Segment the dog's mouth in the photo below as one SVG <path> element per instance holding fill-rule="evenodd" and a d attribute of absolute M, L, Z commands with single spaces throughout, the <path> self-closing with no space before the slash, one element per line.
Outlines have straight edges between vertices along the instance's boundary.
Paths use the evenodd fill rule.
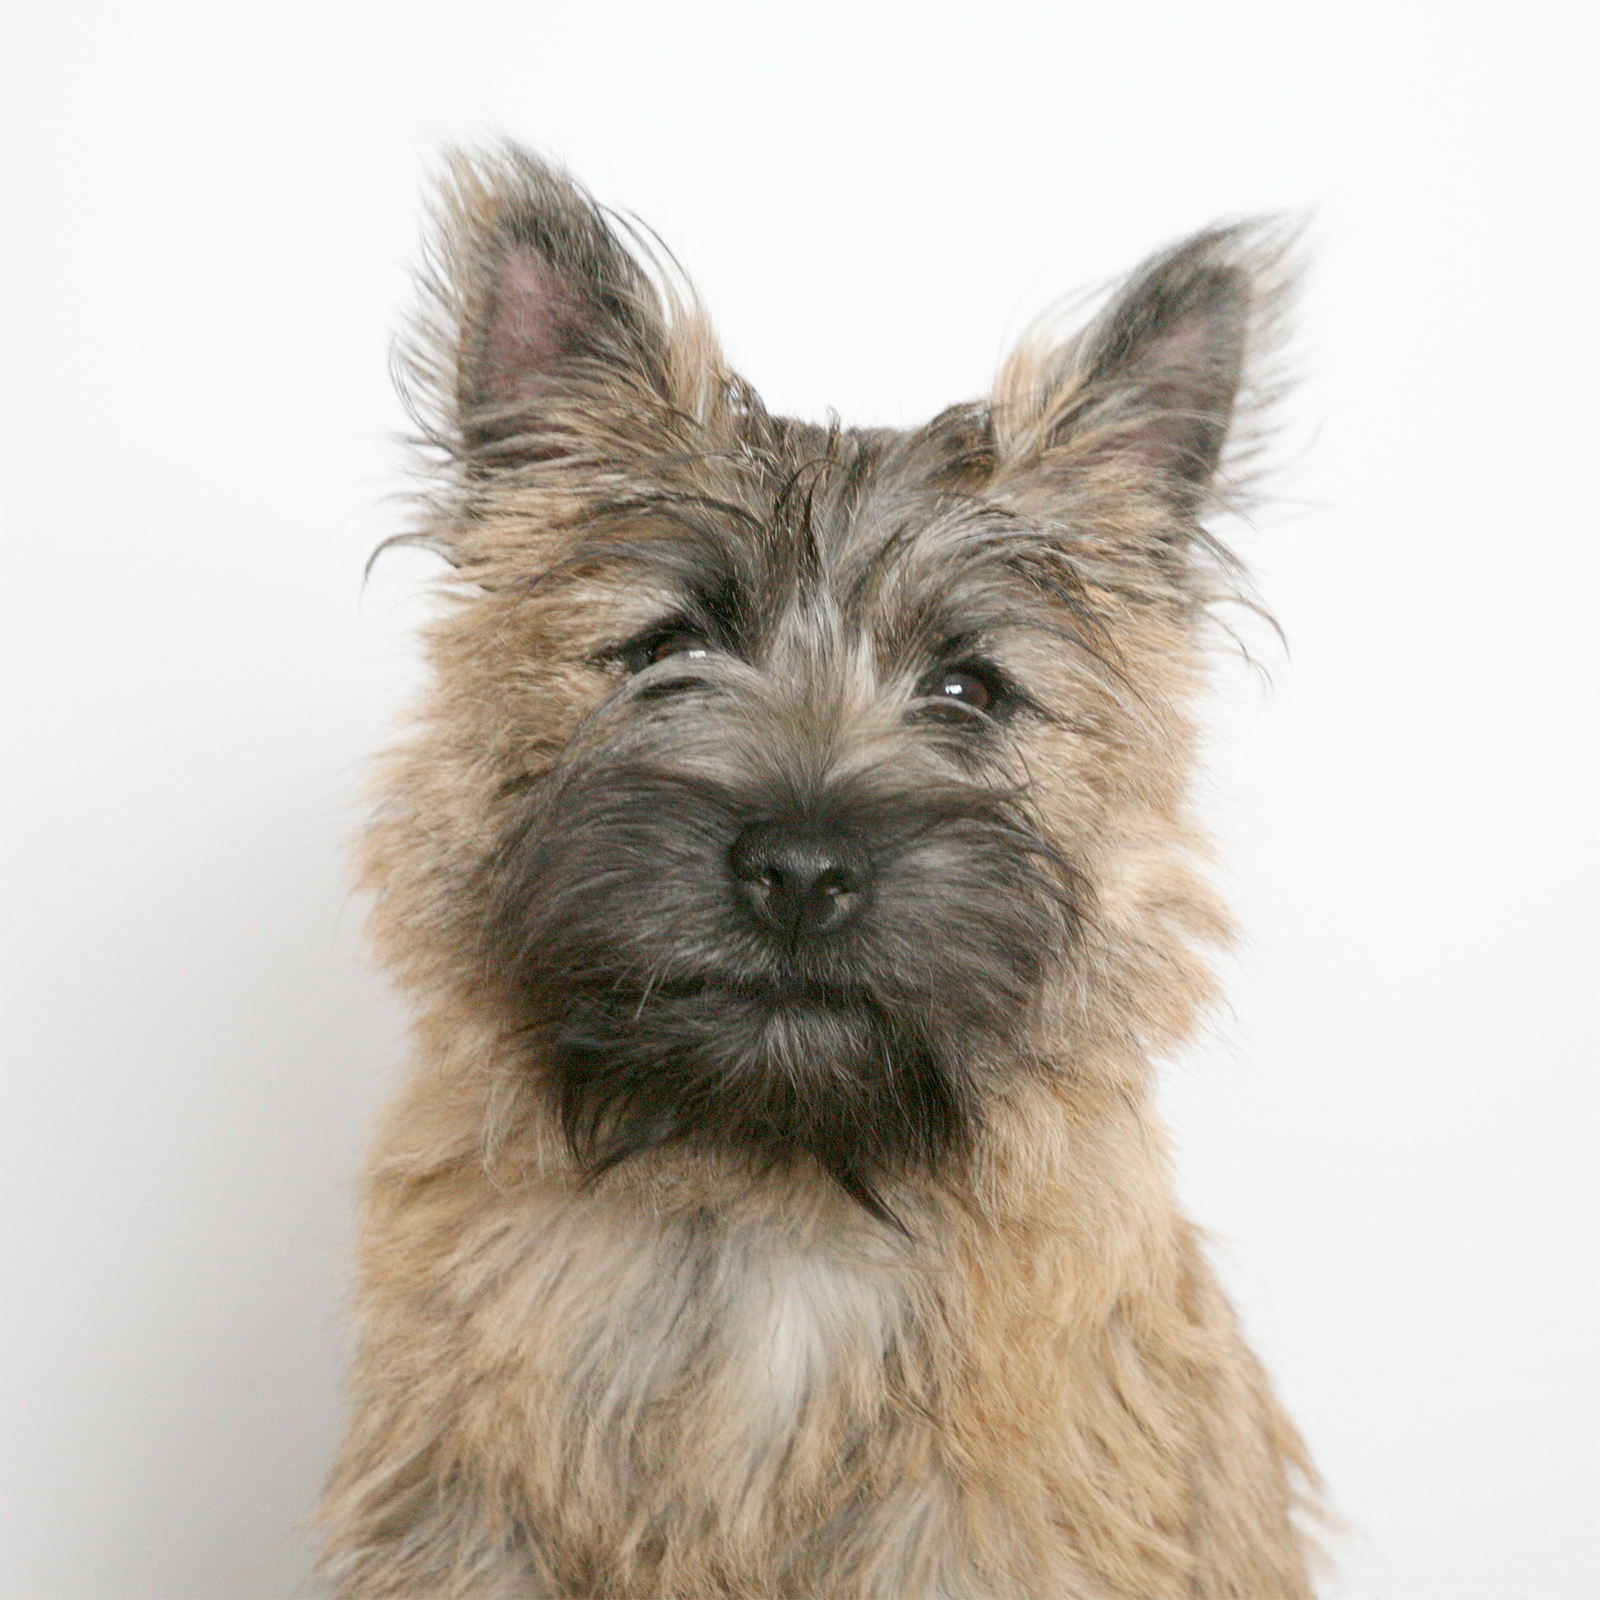
<path fill-rule="evenodd" d="M 681 1087 L 751 1095 L 771 1075 L 821 1088 L 877 1069 L 890 1043 L 907 1031 L 894 1023 L 885 1007 L 862 988 L 793 977 L 754 980 L 711 978 L 659 982 L 637 988 L 619 987 L 571 996 L 553 1033 L 558 1052 L 568 1059 L 582 1058 L 589 1071 L 654 1072 L 660 1079 L 678 1078 Z"/>
<path fill-rule="evenodd" d="M 879 1004 L 865 985 L 790 973 L 777 973 L 755 977 L 719 975 L 661 981 L 618 992 L 642 1010 L 653 1004 L 681 1004 L 753 1009 L 772 1013 L 817 1011 L 853 1013 L 877 1009 Z"/>
<path fill-rule="evenodd" d="M 970 1114 L 965 1082 L 934 1039 L 894 1014 L 865 988 L 794 978 L 753 981 L 713 977 L 571 995 L 548 1033 L 550 1070 L 564 1128 L 575 1154 L 596 1174 L 646 1150 L 683 1142 L 740 1152 L 770 1164 L 812 1158 L 874 1215 L 893 1220 L 875 1185 L 883 1173 L 930 1166 L 968 1143 Z"/>

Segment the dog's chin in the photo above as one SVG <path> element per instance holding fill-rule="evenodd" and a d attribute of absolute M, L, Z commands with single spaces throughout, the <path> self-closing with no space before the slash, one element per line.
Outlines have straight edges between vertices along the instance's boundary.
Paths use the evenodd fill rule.
<path fill-rule="evenodd" d="M 591 988 L 571 995 L 547 1034 L 553 1086 L 566 1135 L 579 1159 L 597 1173 L 650 1149 L 676 1143 L 721 1149 L 767 1166 L 813 1160 L 869 1211 L 893 1221 L 877 1190 L 882 1178 L 952 1159 L 970 1140 L 968 1089 L 943 1048 L 908 1019 L 895 1016 L 864 990 L 783 981 L 754 984 L 709 980 L 636 990 Z"/>

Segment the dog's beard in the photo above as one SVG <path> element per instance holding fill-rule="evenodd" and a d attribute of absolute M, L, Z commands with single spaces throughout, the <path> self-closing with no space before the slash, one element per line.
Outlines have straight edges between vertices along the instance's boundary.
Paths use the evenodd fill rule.
<path fill-rule="evenodd" d="M 768 1164 L 812 1160 L 873 1215 L 894 1220 L 879 1190 L 884 1178 L 957 1158 L 970 1146 L 979 1110 L 974 1068 L 1020 1028 L 1078 916 L 1072 876 L 1029 827 L 1014 802 L 975 787 L 831 796 L 820 808 L 870 852 L 877 866 L 871 904 L 855 924 L 837 934 L 784 942 L 743 915 L 725 866 L 731 842 L 747 822 L 792 802 L 633 764 L 570 775 L 534 796 L 493 865 L 492 960 L 528 1033 L 571 1148 L 593 1174 L 669 1142 L 716 1147 Z"/>
<path fill-rule="evenodd" d="M 680 1138 L 735 1147 L 767 1162 L 810 1156 L 870 1211 L 886 1215 L 875 1175 L 908 1164 L 927 1165 L 965 1146 L 970 1118 L 968 1086 L 963 1076 L 919 1030 L 896 1021 L 866 994 L 709 986 L 660 986 L 648 995 L 585 994 L 569 1005 L 551 1035 L 562 1121 L 570 1141 L 600 1170 L 640 1151 Z"/>

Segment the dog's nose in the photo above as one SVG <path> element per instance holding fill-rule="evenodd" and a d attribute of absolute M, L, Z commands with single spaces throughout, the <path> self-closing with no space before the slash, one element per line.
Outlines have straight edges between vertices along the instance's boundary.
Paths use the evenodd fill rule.
<path fill-rule="evenodd" d="M 789 823 L 768 821 L 750 824 L 738 835 L 729 852 L 729 864 L 738 894 L 763 925 L 791 939 L 830 933 L 850 923 L 861 911 L 869 884 L 871 867 L 865 850 L 838 834 Z"/>

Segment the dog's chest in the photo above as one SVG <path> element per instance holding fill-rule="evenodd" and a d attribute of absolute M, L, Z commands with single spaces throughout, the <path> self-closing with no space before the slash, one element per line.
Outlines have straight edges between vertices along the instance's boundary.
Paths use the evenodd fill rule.
<path fill-rule="evenodd" d="M 821 1250 L 788 1249 L 740 1240 L 714 1228 L 645 1226 L 572 1240 L 563 1260 L 549 1262 L 548 1293 L 535 1315 L 564 1331 L 555 1378 L 566 1398 L 569 1430 L 610 1435 L 618 1463 L 631 1456 L 641 1468 L 664 1418 L 683 1428 L 705 1429 L 721 1457 L 742 1457 L 745 1470 L 757 1470 L 764 1454 L 790 1454 L 801 1430 L 837 1420 L 841 1394 L 880 1388 L 874 1380 L 905 1322 L 904 1288 L 889 1270 Z M 682 1432 L 672 1453 L 681 1457 Z"/>
<path fill-rule="evenodd" d="M 791 1259 L 766 1262 L 752 1274 L 742 1292 L 734 1291 L 723 1308 L 725 1347 L 730 1379 L 745 1389 L 755 1410 L 765 1409 L 776 1427 L 794 1419 L 812 1389 L 827 1384 L 852 1347 L 864 1345 L 867 1356 L 881 1350 L 882 1298 L 852 1276 L 841 1273 L 827 1263 Z"/>
<path fill-rule="evenodd" d="M 593 1592 L 598 1571 L 618 1594 L 755 1592 L 966 1595 L 976 1593 L 955 1556 L 953 1498 L 928 1437 L 926 1407 L 907 1397 L 908 1370 L 917 1365 L 918 1307 L 928 1306 L 927 1286 L 900 1261 L 756 1242 L 713 1227 L 617 1229 L 614 1225 L 545 1258 L 543 1306 L 529 1308 L 546 1333 L 554 1333 L 532 1447 L 545 1456 L 535 1521 L 558 1570 L 584 1574 L 573 1592 Z M 846 1552 L 862 1546 L 886 1553 L 867 1590 L 838 1568 Z"/>

